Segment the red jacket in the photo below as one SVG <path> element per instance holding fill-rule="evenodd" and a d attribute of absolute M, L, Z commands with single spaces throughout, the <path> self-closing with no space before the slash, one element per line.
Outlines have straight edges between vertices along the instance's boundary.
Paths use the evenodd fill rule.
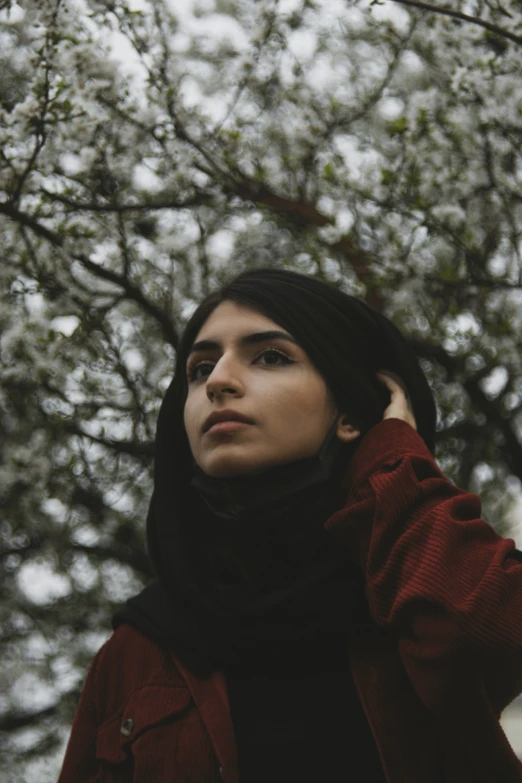
<path fill-rule="evenodd" d="M 374 622 L 353 642 L 350 659 L 355 684 L 378 748 L 388 783 L 522 783 L 522 767 L 498 722 L 502 711 L 522 690 L 522 556 L 511 539 L 502 539 L 480 516 L 480 498 L 457 488 L 442 474 L 420 436 L 406 422 L 390 418 L 374 426 L 363 439 L 346 477 L 347 502 L 324 526 L 348 544 L 350 555 L 364 568 L 369 609 Z M 92 662 L 79 704 L 58 783 L 238 783 L 236 747 L 223 674 L 216 672 L 208 680 L 197 680 L 173 655 L 128 626 L 119 626 Z"/>

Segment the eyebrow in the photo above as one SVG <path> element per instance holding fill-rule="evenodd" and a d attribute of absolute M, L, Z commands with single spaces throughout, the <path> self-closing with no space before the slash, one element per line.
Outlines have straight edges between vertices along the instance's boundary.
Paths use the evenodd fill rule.
<path fill-rule="evenodd" d="M 258 332 L 242 336 L 238 341 L 238 345 L 242 346 L 254 344 L 274 339 L 281 339 L 298 346 L 298 342 L 289 334 L 278 330 L 268 330 L 270 331 Z M 193 344 L 188 354 L 188 356 L 196 352 L 220 349 L 222 343 L 208 339 L 199 341 Z"/>

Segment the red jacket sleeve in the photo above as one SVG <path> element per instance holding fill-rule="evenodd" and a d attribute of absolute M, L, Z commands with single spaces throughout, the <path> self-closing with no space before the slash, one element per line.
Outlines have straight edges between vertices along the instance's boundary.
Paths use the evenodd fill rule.
<path fill-rule="evenodd" d="M 96 747 L 98 723 L 94 698 L 96 669 L 103 647 L 95 657 L 91 663 L 74 718 L 70 735 L 61 771 L 57 783 L 98 783 L 98 764 L 96 758 Z"/>
<path fill-rule="evenodd" d="M 378 624 L 393 631 L 399 636 L 400 652 L 409 676 L 421 698 L 434 710 L 446 709 L 455 698 L 454 687 L 466 680 L 480 681 L 497 714 L 522 691 L 522 557 L 512 539 L 503 539 L 480 517 L 481 505 L 478 496 L 459 489 L 443 475 L 421 437 L 410 425 L 400 419 L 387 419 L 374 426 L 362 440 L 346 478 L 347 504 L 328 521 L 327 529 L 342 538 L 366 576 L 366 592 L 371 615 Z"/>

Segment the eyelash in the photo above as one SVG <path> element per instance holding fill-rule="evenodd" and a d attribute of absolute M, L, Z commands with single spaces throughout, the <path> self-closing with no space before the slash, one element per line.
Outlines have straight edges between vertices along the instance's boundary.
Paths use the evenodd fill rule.
<path fill-rule="evenodd" d="M 196 378 L 196 370 L 202 366 L 209 365 L 211 362 L 201 361 L 187 368 L 187 374 L 189 382 L 193 382 L 202 379 L 200 378 Z M 257 355 L 255 360 L 267 353 L 274 353 L 279 355 L 279 357 L 285 359 L 283 366 L 294 362 L 285 354 L 281 351 L 277 349 L 271 348 L 266 348 Z M 270 366 L 277 366 L 275 365 L 267 365 Z"/>

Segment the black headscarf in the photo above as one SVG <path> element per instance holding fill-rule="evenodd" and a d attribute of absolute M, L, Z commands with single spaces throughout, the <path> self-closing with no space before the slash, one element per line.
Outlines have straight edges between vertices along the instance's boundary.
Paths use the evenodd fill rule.
<path fill-rule="evenodd" d="M 260 474 L 219 479 L 205 475 L 193 461 L 183 424 L 183 409 L 187 389 L 184 369 L 188 352 L 207 317 L 222 301 L 232 300 L 258 310 L 288 330 L 301 345 L 326 381 L 340 412 L 347 412 L 363 434 L 380 421 L 391 397 L 375 374 L 382 369 L 397 375 L 406 388 L 421 436 L 433 453 L 436 412 L 433 397 L 417 359 L 394 324 L 365 303 L 315 279 L 290 271 L 263 269 L 246 272 L 204 300 L 189 321 L 178 348 L 176 373 L 162 403 L 157 424 L 154 488 L 147 521 L 148 548 L 157 579 L 114 616 L 114 627 L 125 621 L 155 640 L 172 647 L 181 660 L 200 677 L 255 653 L 268 655 L 274 640 L 307 638 L 317 630 L 335 635 L 350 616 L 355 618 L 364 605 L 364 578 L 356 566 L 349 562 L 340 544 L 324 530 L 324 523 L 344 502 L 341 486 L 352 459 L 356 459 L 359 439 L 343 446 L 334 435 L 335 422 L 316 456 L 272 468 Z"/>

